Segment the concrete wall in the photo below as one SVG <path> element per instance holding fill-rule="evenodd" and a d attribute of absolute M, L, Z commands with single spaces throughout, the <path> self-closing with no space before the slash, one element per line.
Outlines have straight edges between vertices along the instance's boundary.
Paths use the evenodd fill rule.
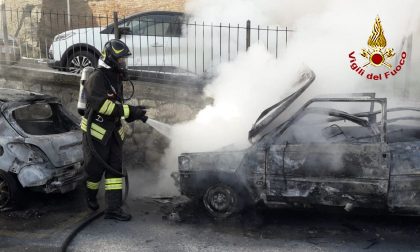
<path fill-rule="evenodd" d="M 168 124 L 173 124 L 189 120 L 194 118 L 198 111 L 212 101 L 203 97 L 201 87 L 193 84 L 189 85 L 173 84 L 159 84 L 148 82 L 135 81 L 135 98 L 128 103 L 134 105 L 140 104 L 149 107 L 148 114 L 149 117 Z M 37 70 L 14 66 L 10 67 L 4 66 L 0 68 L 0 87 L 23 89 L 59 97 L 62 102 L 73 114 L 77 115 L 76 105 L 78 96 L 79 84 L 79 77 L 71 74 L 64 74 L 51 71 Z M 129 165 L 137 167 L 147 166 L 149 168 L 156 168 L 159 160 L 169 142 L 169 140 L 149 126 L 140 122 L 135 122 L 130 125 L 130 130 L 125 146 L 125 159 Z"/>

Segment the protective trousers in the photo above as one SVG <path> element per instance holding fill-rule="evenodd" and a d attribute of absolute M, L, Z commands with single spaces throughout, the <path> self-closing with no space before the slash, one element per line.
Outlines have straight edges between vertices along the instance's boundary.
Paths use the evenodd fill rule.
<path fill-rule="evenodd" d="M 84 163 L 84 167 L 87 174 L 87 179 L 86 183 L 87 191 L 87 195 L 89 199 L 96 199 L 100 181 L 105 172 L 105 195 L 107 206 L 107 211 L 111 212 L 119 209 L 122 204 L 122 199 L 123 179 L 120 175 L 106 169 L 98 159 L 94 155 L 90 149 L 87 140 L 87 134 L 83 133 L 83 148 L 85 160 Z M 105 146 L 92 138 L 93 147 L 102 159 L 112 167 L 112 168 L 120 173 L 122 172 L 122 145 L 118 143 L 115 135 L 113 135 Z"/>

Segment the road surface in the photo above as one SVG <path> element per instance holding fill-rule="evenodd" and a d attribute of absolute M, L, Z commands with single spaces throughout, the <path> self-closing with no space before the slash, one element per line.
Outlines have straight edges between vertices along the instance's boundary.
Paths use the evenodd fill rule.
<path fill-rule="evenodd" d="M 370 212 L 361 214 L 308 209 L 304 210 L 280 210 L 252 209 L 225 221 L 216 221 L 209 217 L 202 208 L 182 197 L 155 198 L 144 196 L 131 196 L 127 202 L 134 219 L 129 222 L 120 222 L 99 218 L 79 234 L 71 245 L 69 251 L 407 251 L 420 251 L 420 217 L 404 217 L 384 215 Z M 82 188 L 76 191 L 65 195 L 46 195 L 38 193 L 28 193 L 24 209 L 0 212 L 0 251 L 56 251 L 74 226 L 91 213 L 84 205 Z"/>

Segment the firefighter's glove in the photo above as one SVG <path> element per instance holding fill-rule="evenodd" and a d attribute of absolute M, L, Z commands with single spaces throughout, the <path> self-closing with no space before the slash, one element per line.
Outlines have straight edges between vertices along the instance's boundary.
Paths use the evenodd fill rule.
<path fill-rule="evenodd" d="M 141 120 L 142 122 L 146 122 L 148 117 L 146 116 L 147 110 L 146 112 L 146 107 L 142 106 L 131 106 L 130 109 L 130 117 L 134 120 Z"/>
<path fill-rule="evenodd" d="M 145 122 L 148 120 L 148 116 L 145 115 L 141 117 L 140 119 L 143 123 L 147 123 Z"/>

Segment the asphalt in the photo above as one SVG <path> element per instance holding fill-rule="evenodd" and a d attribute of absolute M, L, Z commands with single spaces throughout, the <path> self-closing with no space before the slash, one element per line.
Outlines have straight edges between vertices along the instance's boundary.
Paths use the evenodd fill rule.
<path fill-rule="evenodd" d="M 112 220 L 98 219 L 81 232 L 71 244 L 68 251 L 245 251 L 420 251 L 420 217 L 407 217 L 393 216 L 376 213 L 346 213 L 342 211 L 325 211 L 324 209 L 286 210 L 249 209 L 243 213 L 224 221 L 218 221 L 209 217 L 201 206 L 183 197 L 139 197 L 131 196 L 128 201 L 129 209 L 133 216 L 131 222 L 119 222 Z M 65 195 L 46 195 L 38 193 L 28 193 L 26 203 L 21 210 L 5 211 L 0 214 L 0 251 L 58 251 L 62 243 L 73 227 L 92 213 L 84 205 L 82 189 Z"/>

